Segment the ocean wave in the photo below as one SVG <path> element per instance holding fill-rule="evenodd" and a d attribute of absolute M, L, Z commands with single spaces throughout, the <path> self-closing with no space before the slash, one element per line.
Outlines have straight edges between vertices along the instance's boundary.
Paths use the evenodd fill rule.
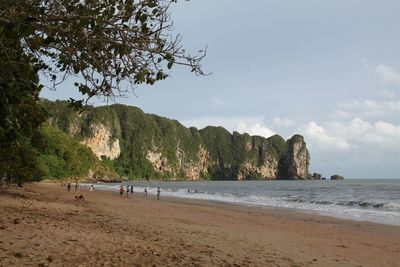
<path fill-rule="evenodd" d="M 364 209 L 380 209 L 396 211 L 400 211 L 400 204 L 396 203 L 376 202 L 371 202 L 358 200 L 342 201 L 337 202 L 333 201 L 325 200 L 309 200 L 302 198 L 284 197 L 283 200 L 288 202 L 303 203 L 307 203 L 319 205 L 334 205 L 352 207 L 356 207 Z"/>
<path fill-rule="evenodd" d="M 400 212 L 400 203 L 387 203 L 382 207 L 386 210 L 391 211 L 395 211 Z"/>
<path fill-rule="evenodd" d="M 374 191 L 368 191 L 356 192 L 360 198 L 355 197 L 354 192 L 341 189 L 340 191 L 333 188 L 330 192 L 326 192 L 325 188 L 309 188 L 309 183 L 305 184 L 303 188 L 299 187 L 286 189 L 272 187 L 266 188 L 251 187 L 252 183 L 247 187 L 239 187 L 234 183 L 224 186 L 218 186 L 219 183 L 208 184 L 201 183 L 184 183 L 181 185 L 160 184 L 163 196 L 167 196 L 194 199 L 214 201 L 251 206 L 258 206 L 295 209 L 314 212 L 335 217 L 346 218 L 358 220 L 365 220 L 400 225 L 400 204 L 395 195 L 378 194 Z M 156 188 L 154 184 L 133 184 L 135 192 L 143 192 L 145 187 L 150 195 L 156 195 Z M 118 191 L 119 185 L 107 185 L 97 185 L 95 188 Z M 369 196 L 371 200 L 365 201 Z"/>
<path fill-rule="evenodd" d="M 368 208 L 381 209 L 388 203 L 377 203 L 373 202 L 361 201 L 353 200 L 355 201 L 342 201 L 337 203 L 337 205 L 339 205 L 353 207 Z"/>

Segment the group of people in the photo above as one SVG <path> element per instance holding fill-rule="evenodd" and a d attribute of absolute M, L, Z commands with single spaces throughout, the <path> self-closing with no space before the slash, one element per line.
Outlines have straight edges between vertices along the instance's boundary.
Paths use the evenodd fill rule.
<path fill-rule="evenodd" d="M 71 182 L 65 183 L 67 182 L 62 181 L 61 184 L 62 187 L 67 187 L 67 191 L 69 192 L 70 191 L 72 187 Z M 77 180 L 75 183 L 74 189 L 75 187 L 75 191 L 80 190 L 80 185 Z"/>
<path fill-rule="evenodd" d="M 132 194 L 133 194 L 133 185 L 129 186 L 130 185 L 126 185 L 126 189 L 125 190 L 123 185 L 121 185 L 119 191 L 121 197 L 126 191 L 126 197 L 128 197 L 129 193 Z M 157 193 L 157 200 L 161 199 L 160 198 L 161 190 L 159 186 L 156 191 Z M 144 196 L 147 197 L 148 192 L 146 188 L 145 188 L 143 192 Z"/>
<path fill-rule="evenodd" d="M 129 193 L 132 194 L 134 193 L 133 188 L 135 187 L 127 185 L 126 186 L 126 191 L 125 189 L 127 198 L 128 196 Z M 122 185 L 121 184 L 120 191 L 120 193 L 121 197 L 124 191 L 124 189 Z"/>
<path fill-rule="evenodd" d="M 126 196 L 127 198 L 129 194 L 133 194 L 134 192 L 134 186 L 132 185 L 126 185 L 125 189 L 123 185 L 121 185 L 119 191 L 121 197 L 126 191 Z M 70 192 L 72 187 L 71 182 L 65 183 L 67 182 L 62 181 L 61 184 L 62 187 L 66 187 L 68 192 Z M 157 187 L 156 192 L 157 200 L 160 200 L 161 191 L 160 187 Z M 84 196 L 82 195 L 76 195 L 75 198 L 76 201 L 84 201 Z M 80 190 L 80 185 L 77 180 L 74 187 L 76 192 Z M 143 192 L 144 196 L 147 197 L 148 192 L 149 191 L 145 188 Z M 90 191 L 94 191 L 94 187 L 93 184 L 91 184 L 89 190 Z"/>
<path fill-rule="evenodd" d="M 67 182 L 62 181 L 61 184 L 62 187 L 66 187 L 68 192 L 70 192 L 72 187 L 71 184 L 71 182 L 65 183 Z M 75 195 L 75 200 L 78 201 L 84 201 L 85 199 L 83 195 L 81 194 L 79 195 Z M 80 185 L 77 180 L 75 183 L 74 189 L 75 187 L 75 191 L 80 191 Z M 89 190 L 90 191 L 94 191 L 94 187 L 93 184 L 91 184 Z"/>
<path fill-rule="evenodd" d="M 61 184 L 62 187 L 66 187 L 68 192 L 70 191 L 72 187 L 71 182 L 65 183 L 67 182 L 62 181 Z M 79 191 L 80 189 L 80 185 L 77 180 L 74 187 L 75 191 Z M 93 184 L 91 184 L 89 190 L 90 191 L 94 191 L 94 187 Z"/>

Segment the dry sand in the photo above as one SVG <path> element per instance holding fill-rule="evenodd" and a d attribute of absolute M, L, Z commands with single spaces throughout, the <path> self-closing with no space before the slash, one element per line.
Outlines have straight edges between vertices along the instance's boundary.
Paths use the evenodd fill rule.
<path fill-rule="evenodd" d="M 74 201 L 75 191 L 68 192 L 56 184 L 29 184 L 23 189 L 13 189 L 0 193 L 0 266 L 198 266 L 400 266 L 400 227 L 344 220 L 292 211 L 258 208 L 253 208 L 199 201 L 161 198 L 159 202 L 152 196 L 145 199 L 142 194 L 135 193 L 128 198 L 119 196 L 117 192 L 94 191 L 80 191 L 86 198 L 84 202 Z"/>

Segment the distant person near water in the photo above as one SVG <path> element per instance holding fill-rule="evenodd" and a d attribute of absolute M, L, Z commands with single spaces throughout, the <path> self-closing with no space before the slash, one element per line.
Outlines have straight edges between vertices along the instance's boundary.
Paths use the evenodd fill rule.
<path fill-rule="evenodd" d="M 94 191 L 94 187 L 92 183 L 90 186 L 90 191 Z"/>
<path fill-rule="evenodd" d="M 127 185 L 126 188 L 126 196 L 127 198 L 130 190 L 129 189 L 129 185 Z"/>
<path fill-rule="evenodd" d="M 131 185 L 130 193 L 133 194 L 134 193 L 133 189 L 133 185 Z"/>
<path fill-rule="evenodd" d="M 71 188 L 71 183 L 68 183 L 67 186 L 67 191 L 69 192 Z"/>
<path fill-rule="evenodd" d="M 121 186 L 119 190 L 120 194 L 120 198 L 123 194 L 124 192 L 124 189 L 122 185 Z"/>
<path fill-rule="evenodd" d="M 144 192 L 144 196 L 147 197 L 147 189 L 145 187 L 143 194 Z"/>
<path fill-rule="evenodd" d="M 161 191 L 159 187 L 157 189 L 157 200 L 160 200 L 160 195 Z"/>

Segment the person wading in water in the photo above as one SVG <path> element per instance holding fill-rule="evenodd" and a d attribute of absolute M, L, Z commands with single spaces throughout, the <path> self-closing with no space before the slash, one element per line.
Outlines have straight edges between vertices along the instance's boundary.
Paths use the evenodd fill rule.
<path fill-rule="evenodd" d="M 160 200 L 160 193 L 161 191 L 159 187 L 157 189 L 157 200 Z"/>

